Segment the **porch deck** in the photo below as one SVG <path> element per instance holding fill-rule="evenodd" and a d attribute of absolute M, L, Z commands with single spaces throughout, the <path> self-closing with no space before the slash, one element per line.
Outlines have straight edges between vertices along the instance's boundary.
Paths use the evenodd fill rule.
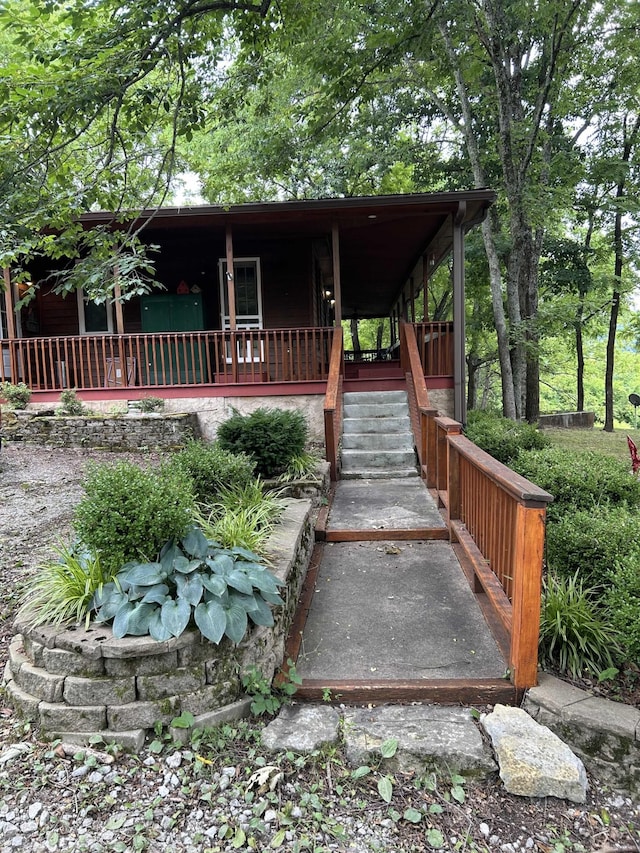
<path fill-rule="evenodd" d="M 500 646 L 503 637 L 498 627 L 488 623 L 450 543 L 439 540 L 438 532 L 447 530 L 435 502 L 421 480 L 337 482 L 326 524 L 320 524 L 320 536 L 327 541 L 318 545 L 287 651 L 303 680 L 297 696 L 315 700 L 329 693 L 343 701 L 416 701 L 516 702 L 517 691 L 505 677 L 508 650 Z M 436 539 L 415 539 L 431 529 Z"/>

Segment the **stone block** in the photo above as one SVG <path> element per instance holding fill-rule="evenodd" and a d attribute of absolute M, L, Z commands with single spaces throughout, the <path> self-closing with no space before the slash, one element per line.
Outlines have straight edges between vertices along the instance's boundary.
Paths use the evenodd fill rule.
<path fill-rule="evenodd" d="M 95 735 L 99 736 L 105 744 L 118 744 L 127 752 L 140 753 L 144 745 L 146 734 L 145 729 L 135 729 L 137 730 L 115 732 L 108 730 L 99 731 L 94 733 L 90 732 L 74 732 L 64 731 L 58 732 L 50 731 L 46 733 L 51 740 L 62 739 L 66 742 L 80 746 L 92 746 L 96 748 Z"/>
<path fill-rule="evenodd" d="M 117 732 L 142 728 L 150 730 L 158 721 L 165 725 L 170 723 L 172 719 L 180 714 L 181 706 L 179 697 L 174 696 L 155 701 L 139 701 L 124 705 L 107 706 L 107 721 L 109 729 Z"/>
<path fill-rule="evenodd" d="M 19 620 L 15 620 L 14 627 L 16 632 L 24 635 L 28 635 L 30 639 L 47 648 L 54 648 L 56 644 L 56 637 L 60 634 L 64 632 L 64 628 L 59 626 L 43 625 L 32 627 L 28 627 Z"/>
<path fill-rule="evenodd" d="M 43 653 L 44 647 L 33 639 L 27 634 L 22 635 L 24 648 L 25 652 L 35 666 L 43 667 Z"/>
<path fill-rule="evenodd" d="M 249 717 L 251 713 L 251 698 L 247 697 L 215 710 L 197 716 L 191 729 L 177 728 L 173 727 L 169 729 L 174 742 L 182 744 L 186 743 L 190 740 L 192 731 L 201 731 L 221 725 L 224 723 L 244 718 Z"/>
<path fill-rule="evenodd" d="M 588 728 L 626 739 L 632 742 L 636 739 L 636 733 L 640 725 L 640 709 L 632 706 L 598 697 L 590 696 L 579 703 L 575 703 L 562 709 L 560 716 L 561 720 L 579 728 Z"/>
<path fill-rule="evenodd" d="M 39 708 L 41 727 L 48 732 L 97 732 L 106 728 L 106 706 L 88 706 L 76 707 L 55 703 L 41 702 Z"/>
<path fill-rule="evenodd" d="M 20 668 L 19 672 L 15 675 L 16 681 L 21 689 L 45 702 L 54 703 L 62 701 L 64 680 L 63 676 L 55 675 L 48 673 L 44 669 L 25 663 Z"/>
<path fill-rule="evenodd" d="M 104 665 L 102 657 L 93 658 L 80 653 L 59 648 L 43 649 L 42 658 L 42 665 L 49 673 L 61 675 L 80 676 L 104 676 Z"/>
<path fill-rule="evenodd" d="M 210 660 L 205 663 L 206 683 L 216 685 L 233 677 L 237 678 L 239 666 L 235 656 L 235 650 L 230 649 L 230 658 L 221 657 L 214 660 Z"/>
<path fill-rule="evenodd" d="M 129 659 L 147 656 L 155 656 L 164 654 L 171 650 L 167 642 L 158 642 L 149 636 L 115 638 L 112 636 L 101 644 L 103 658 Z"/>
<path fill-rule="evenodd" d="M 232 690 L 232 686 L 230 682 L 223 682 L 222 684 L 216 685 L 207 685 L 193 693 L 180 696 L 182 712 L 186 711 L 196 716 L 209 712 L 227 704 L 235 699 L 239 690 L 237 686 L 235 691 Z M 231 695 L 235 692 L 236 695 Z"/>
<path fill-rule="evenodd" d="M 421 772 L 447 767 L 449 772 L 472 776 L 485 776 L 495 771 L 496 765 L 468 709 L 426 705 L 414 706 L 386 706 L 370 709 L 349 709 L 344 713 L 346 750 L 348 762 L 354 766 L 368 764 L 372 757 L 380 757 L 382 744 L 393 737 L 399 745 L 394 757 L 385 761 L 391 769 Z"/>
<path fill-rule="evenodd" d="M 7 696 L 11 705 L 15 709 L 19 716 L 31 721 L 38 721 L 40 700 L 20 688 L 14 681 L 10 681 L 6 685 Z"/>
<path fill-rule="evenodd" d="M 220 656 L 224 657 L 228 652 L 227 639 L 224 637 L 220 645 L 216 645 L 203 638 L 202 641 L 181 649 L 177 650 L 178 666 L 182 667 L 186 667 L 212 660 L 217 660 Z M 229 649 L 232 644 L 229 643 Z"/>
<path fill-rule="evenodd" d="M 71 705 L 83 706 L 110 705 L 128 704 L 136 700 L 136 684 L 134 676 L 123 678 L 83 678 L 69 675 L 65 680 L 63 695 L 64 701 Z"/>
<path fill-rule="evenodd" d="M 19 635 L 12 639 L 9 645 L 9 663 L 14 677 L 16 677 L 19 672 L 23 664 L 31 664 L 31 661 L 25 651 L 21 635 Z"/>
<path fill-rule="evenodd" d="M 292 751 L 298 753 L 308 754 L 326 745 L 336 743 L 339 737 L 340 715 L 335 709 L 329 706 L 298 705 L 283 707 L 277 717 L 263 729 L 261 736 L 262 746 L 271 751 Z"/>
<path fill-rule="evenodd" d="M 104 658 L 104 667 L 106 675 L 114 677 L 120 677 L 140 675 L 156 675 L 175 671 L 178 667 L 178 651 L 171 651 L 163 654 L 146 656 L 138 658 Z"/>
<path fill-rule="evenodd" d="M 14 680 L 13 678 L 13 674 L 11 669 L 10 662 L 7 660 L 5 664 L 3 675 L 2 684 L 6 685 Z"/>
<path fill-rule="evenodd" d="M 136 680 L 138 698 L 143 701 L 161 699 L 169 696 L 192 693 L 204 686 L 206 682 L 204 663 L 189 667 L 181 668 L 172 673 L 160 675 L 139 676 Z"/>
<path fill-rule="evenodd" d="M 86 628 L 84 624 L 70 627 L 58 634 L 55 639 L 56 647 L 67 651 L 82 654 L 85 658 L 95 660 L 102 657 L 102 644 L 112 636 L 110 628 L 105 625 L 92 623 Z"/>
<path fill-rule="evenodd" d="M 522 709 L 497 704 L 493 712 L 482 716 L 482 725 L 490 738 L 499 764 L 500 776 L 508 792 L 519 796 L 536 797 L 552 796 L 581 803 L 586 801 L 587 777 L 583 763 L 560 738 L 548 728 L 537 723 Z"/>
<path fill-rule="evenodd" d="M 525 710 L 543 708 L 552 714 L 557 715 L 566 707 L 585 700 L 587 694 L 578 688 L 546 673 L 540 673 L 539 684 L 535 687 L 528 689 L 524 705 Z"/>

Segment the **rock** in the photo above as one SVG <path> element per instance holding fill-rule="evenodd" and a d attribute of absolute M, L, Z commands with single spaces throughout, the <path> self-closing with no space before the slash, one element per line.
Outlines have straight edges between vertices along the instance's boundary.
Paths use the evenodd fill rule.
<path fill-rule="evenodd" d="M 581 803 L 586 800 L 587 780 L 585 768 L 580 760 L 550 729 L 537 723 L 522 709 L 509 707 L 498 704 L 492 713 L 482 716 L 482 725 L 491 739 L 498 761 L 501 778 L 507 791 L 520 796 L 535 797 L 553 796 Z"/>
<path fill-rule="evenodd" d="M 276 719 L 266 726 L 262 733 L 262 745 L 271 751 L 289 750 L 299 753 L 310 753 L 326 744 L 337 742 L 340 719 L 338 712 L 330 706 L 284 706 Z"/>
<path fill-rule="evenodd" d="M 436 769 L 446 766 L 450 772 L 457 772 L 469 775 L 486 775 L 495 771 L 496 766 L 468 709 L 426 705 L 412 706 L 386 706 L 369 709 L 346 709 L 345 714 L 345 738 L 348 761 L 354 766 L 367 764 L 372 756 L 380 756 L 382 743 L 393 739 L 397 741 L 397 750 L 391 761 L 392 766 L 404 771 L 421 771 Z"/>

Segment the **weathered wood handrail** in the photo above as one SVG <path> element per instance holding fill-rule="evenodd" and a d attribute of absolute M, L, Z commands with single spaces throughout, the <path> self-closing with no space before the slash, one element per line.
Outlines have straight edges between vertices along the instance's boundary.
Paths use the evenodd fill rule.
<path fill-rule="evenodd" d="M 342 430 L 342 390 L 344 374 L 343 341 L 343 329 L 337 326 L 334 330 L 324 406 L 324 425 L 326 458 L 329 463 L 331 480 L 335 482 L 338 478 L 338 453 Z"/>
<path fill-rule="evenodd" d="M 325 381 L 328 374 L 330 345 L 333 328 L 308 328 L 304 329 L 269 329 L 140 334 L 71 336 L 8 339 L 0 342 L 4 354 L 0 359 L 0 380 L 23 381 L 35 391 L 58 391 L 68 387 L 86 390 L 132 386 L 152 388 L 225 383 L 286 382 Z M 10 358 L 3 358 L 6 350 Z"/>
<path fill-rule="evenodd" d="M 496 615 L 509 635 L 509 667 L 512 681 L 518 689 L 536 685 L 546 506 L 553 499 L 551 495 L 528 481 L 483 451 L 452 426 L 456 423 L 438 417 L 436 424 L 446 446 L 447 494 L 446 504 L 451 540 L 456 542 L 464 561 L 470 566 L 475 586 L 483 590 Z M 442 450 L 439 438 L 438 449 L 438 465 Z"/>
<path fill-rule="evenodd" d="M 453 376 L 454 370 L 454 343 L 453 322 L 449 321 L 439 322 L 424 321 L 413 324 L 418 352 L 425 376 Z"/>
<path fill-rule="evenodd" d="M 430 425 L 438 413 L 436 409 L 431 408 L 424 375 L 424 369 L 421 363 L 416 341 L 413 324 L 402 323 L 400 327 L 401 345 L 400 349 L 401 363 L 406 379 L 411 425 L 419 461 L 421 474 L 426 480 L 428 486 L 432 487 L 433 471 L 429 464 Z"/>

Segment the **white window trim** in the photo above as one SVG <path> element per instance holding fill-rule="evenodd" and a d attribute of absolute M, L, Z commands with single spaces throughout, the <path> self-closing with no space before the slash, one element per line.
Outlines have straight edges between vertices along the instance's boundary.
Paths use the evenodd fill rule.
<path fill-rule="evenodd" d="M 234 265 L 237 263 L 255 263 L 256 271 L 258 311 L 258 315 L 236 315 L 236 325 L 238 330 L 245 329 L 263 329 L 262 295 L 261 272 L 260 257 L 238 257 L 234 259 Z M 224 278 L 224 273 L 226 265 L 226 258 L 220 258 L 218 263 L 219 275 L 220 304 L 221 318 L 221 326 L 223 330 L 228 330 L 230 321 L 229 315 L 224 315 L 225 294 L 226 282 Z"/>
<path fill-rule="evenodd" d="M 81 335 L 96 335 L 113 334 L 113 309 L 112 304 L 109 300 L 105 301 L 107 322 L 107 330 L 94 332 L 86 330 L 85 313 L 85 303 L 84 290 L 81 288 L 76 291 L 77 295 L 78 314 L 79 326 L 79 331 Z"/>

